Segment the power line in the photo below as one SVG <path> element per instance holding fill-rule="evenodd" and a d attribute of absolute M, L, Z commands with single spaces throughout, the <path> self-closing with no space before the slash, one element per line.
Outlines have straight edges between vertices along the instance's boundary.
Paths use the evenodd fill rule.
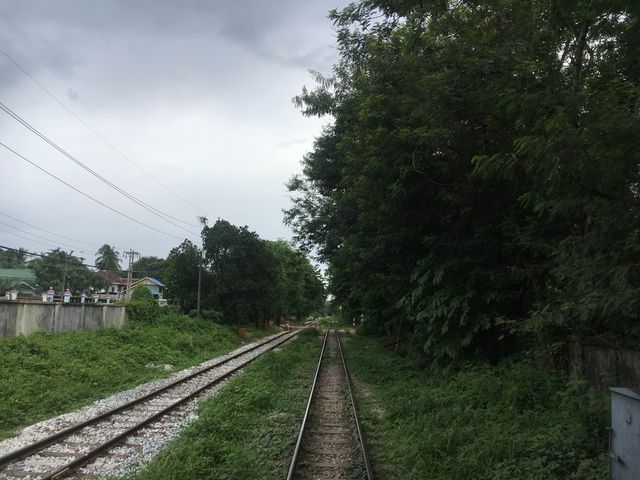
<path fill-rule="evenodd" d="M 15 221 L 30 227 L 44 232 L 64 239 L 73 241 L 87 245 L 94 248 L 98 245 L 87 242 L 58 234 L 34 225 L 9 215 L 1 211 L 0 214 Z"/>
<path fill-rule="evenodd" d="M 19 233 L 9 232 L 10 231 L 0 229 L 0 232 L 5 233 L 7 233 L 16 237 L 22 238 L 23 240 L 27 240 L 31 242 L 35 242 L 48 247 L 52 247 L 54 245 L 53 244 L 42 242 L 44 241 L 39 240 L 35 240 L 32 238 L 25 237 L 24 235 L 20 235 Z M 61 248 L 59 247 L 53 247 L 56 248 Z"/>
<path fill-rule="evenodd" d="M 0 109 L 52 147 L 89 173 L 98 179 L 143 208 L 165 221 L 186 232 L 197 236 L 198 234 L 187 229 L 169 219 L 172 219 L 184 224 L 198 227 L 198 225 L 183 221 L 164 212 L 146 203 L 115 184 L 91 168 L 69 153 L 38 130 L 0 101 Z"/>
<path fill-rule="evenodd" d="M 20 248 L 16 249 L 16 248 L 0 245 L 0 249 L 11 251 L 18 253 L 22 253 L 27 256 L 31 256 L 36 257 L 43 258 L 47 257 L 47 255 L 30 252 L 24 249 Z M 79 261 L 79 265 L 99 271 L 103 271 L 121 274 L 128 270 L 123 270 L 99 269 L 94 265 L 86 264 Z M 153 272 L 147 270 L 132 270 L 133 273 L 138 273 L 149 274 Z M 72 255 L 67 254 L 65 251 L 61 250 L 63 254 L 64 253 L 80 261 L 80 258 Z M 76 266 L 71 266 L 70 269 L 74 268 L 77 269 L 80 267 Z M 57 265 L 63 265 L 63 263 L 57 263 Z"/>
<path fill-rule="evenodd" d="M 7 52 L 0 48 L 0 52 L 6 57 L 20 70 L 49 96 L 68 112 L 71 115 L 88 129 L 97 137 L 113 150 L 118 155 L 130 163 L 152 180 L 164 189 L 188 205 L 194 208 L 202 213 L 207 214 L 204 210 L 180 195 L 167 186 L 162 183 L 156 178 L 140 166 L 129 157 L 123 153 L 102 135 L 72 111 L 69 107 L 37 80 L 23 67 L 13 58 Z"/>
<path fill-rule="evenodd" d="M 175 239 L 182 240 L 182 238 L 159 229 L 142 222 L 124 213 L 117 210 L 89 195 L 63 180 L 27 158 L 1 142 L 0 145 L 17 156 L 56 180 L 98 204 L 110 210 L 115 213 L 128 219 L 138 224 L 157 232 Z"/>
<path fill-rule="evenodd" d="M 0 224 L 31 236 L 39 238 L 44 240 L 53 244 L 59 243 L 59 244 L 68 248 L 72 248 L 83 253 L 87 253 L 81 249 L 87 247 L 80 247 L 64 243 L 33 233 L 23 229 L 19 228 L 7 223 L 0 221 Z"/>

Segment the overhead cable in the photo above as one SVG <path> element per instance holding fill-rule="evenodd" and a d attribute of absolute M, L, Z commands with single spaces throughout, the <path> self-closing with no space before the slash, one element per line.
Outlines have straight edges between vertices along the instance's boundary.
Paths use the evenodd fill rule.
<path fill-rule="evenodd" d="M 13 229 L 28 235 L 42 239 L 53 244 L 59 243 L 59 244 L 68 248 L 72 248 L 83 253 L 87 253 L 83 249 L 84 247 L 80 247 L 76 246 L 66 243 L 61 242 L 58 240 L 54 240 L 28 231 L 4 222 L 0 221 L 0 225 Z"/>
<path fill-rule="evenodd" d="M 120 211 L 113 208 L 99 200 L 73 186 L 37 164 L 9 147 L 0 141 L 0 145 L 17 156 L 38 169 L 63 184 L 89 199 L 119 215 L 147 228 L 162 234 L 179 240 L 183 240 L 182 237 L 177 236 L 154 227 L 140 221 Z"/>
<path fill-rule="evenodd" d="M 100 248 L 95 244 L 91 243 L 69 237 L 64 236 L 37 226 L 26 222 L 17 218 L 0 211 L 0 215 L 2 215 L 12 220 L 20 223 L 30 227 L 61 238 L 90 246 L 93 248 Z"/>
<path fill-rule="evenodd" d="M 188 205 L 206 215 L 205 211 L 177 193 L 169 187 L 162 183 L 155 177 L 140 166 L 129 157 L 123 153 L 102 135 L 77 115 L 63 102 L 34 77 L 21 65 L 11 56 L 4 50 L 0 48 L 0 52 L 15 65 L 18 69 L 71 115 L 114 151 L 118 155 L 129 162 L 148 177 L 164 189 Z"/>
<path fill-rule="evenodd" d="M 173 220 L 192 226 L 198 227 L 198 225 L 181 220 L 166 213 L 146 203 L 115 184 L 76 158 L 34 127 L 3 103 L 0 101 L 0 109 L 8 115 L 62 154 L 89 173 L 135 203 L 161 219 L 190 234 L 198 236 L 199 234 L 191 231 L 174 222 Z"/>

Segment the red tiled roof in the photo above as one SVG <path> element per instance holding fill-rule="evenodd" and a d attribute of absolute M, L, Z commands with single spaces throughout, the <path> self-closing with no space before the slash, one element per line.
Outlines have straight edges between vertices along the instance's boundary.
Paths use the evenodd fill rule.
<path fill-rule="evenodd" d="M 113 285 L 114 284 L 127 284 L 127 279 L 121 277 L 112 271 L 105 270 L 101 270 L 96 273 L 103 278 L 108 282 Z"/>

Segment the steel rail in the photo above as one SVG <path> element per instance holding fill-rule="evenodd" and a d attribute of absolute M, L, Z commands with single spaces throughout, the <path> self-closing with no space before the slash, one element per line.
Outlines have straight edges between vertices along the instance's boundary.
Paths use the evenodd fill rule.
<path fill-rule="evenodd" d="M 271 350 L 296 335 L 298 331 L 287 331 L 269 339 L 258 343 L 247 349 L 220 360 L 210 365 L 135 399 L 100 414 L 85 421 L 81 422 L 19 449 L 0 457 L 0 470 L 7 465 L 31 455 L 89 426 L 99 422 L 110 416 L 114 415 L 152 398 L 174 387 L 235 359 L 270 343 L 275 343 L 264 352 Z M 257 358 L 255 357 L 240 366 L 217 378 L 210 384 L 206 388 L 220 381 Z M 168 408 L 173 409 L 183 402 L 179 400 Z M 276 343 L 276 341 L 286 335 L 291 335 L 282 341 Z M 204 389 L 200 388 L 188 398 L 190 398 Z M 154 414 L 154 419 L 159 415 Z M 51 476 L 43 478 L 54 478 Z"/>
<path fill-rule="evenodd" d="M 302 441 L 305 430 L 312 401 L 317 381 L 323 358 L 329 330 L 325 334 L 320 355 L 312 385 L 306 408 L 304 416 L 297 440 L 292 459 L 287 476 L 287 480 L 292 480 L 296 469 L 301 446 Z"/>
<path fill-rule="evenodd" d="M 341 359 L 344 371 L 354 418 L 357 429 L 362 454 L 366 469 L 367 476 L 367 480 L 374 480 L 373 472 L 366 449 L 364 434 L 358 416 L 356 402 L 352 390 L 349 371 L 344 355 L 341 343 L 339 332 L 335 330 Z"/>

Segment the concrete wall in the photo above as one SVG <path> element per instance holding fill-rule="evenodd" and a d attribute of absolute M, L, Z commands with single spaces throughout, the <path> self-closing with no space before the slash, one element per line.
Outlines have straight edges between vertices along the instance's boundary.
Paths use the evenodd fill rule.
<path fill-rule="evenodd" d="M 577 340 L 569 343 L 569 367 L 571 378 L 575 380 L 585 380 L 590 388 L 598 391 L 607 392 L 609 387 L 624 387 L 640 391 L 640 352 L 625 349 L 592 341 Z"/>
<path fill-rule="evenodd" d="M 13 301 L 0 301 L 0 338 L 21 335 L 28 335 L 37 331 L 56 333 L 75 331 L 90 331 L 110 327 L 121 327 L 125 321 L 125 307 L 121 305 L 97 304 L 78 304 L 40 303 Z"/>

